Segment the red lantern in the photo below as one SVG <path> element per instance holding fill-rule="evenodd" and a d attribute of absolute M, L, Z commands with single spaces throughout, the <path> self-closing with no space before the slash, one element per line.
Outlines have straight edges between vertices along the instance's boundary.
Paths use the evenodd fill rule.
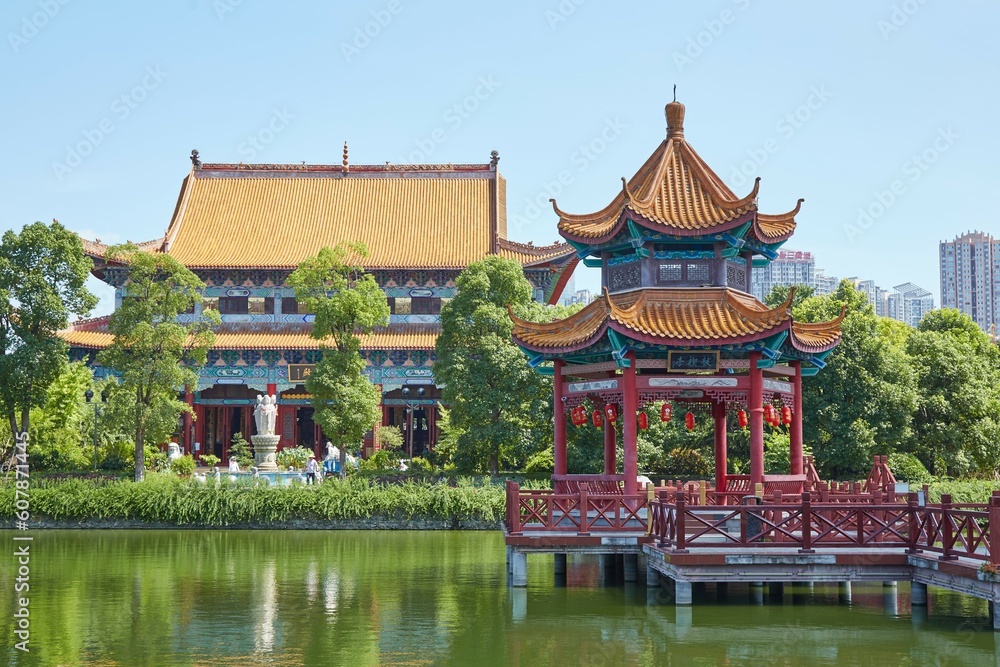
<path fill-rule="evenodd" d="M 615 404 L 607 404 L 604 409 L 605 414 L 607 418 L 610 422 L 616 421 L 618 415 L 617 412 L 617 408 Z"/>
<path fill-rule="evenodd" d="M 640 412 L 638 416 L 638 424 L 639 428 L 643 430 L 647 429 L 649 424 L 648 421 L 648 415 L 644 412 Z"/>
<path fill-rule="evenodd" d="M 764 418 L 767 423 L 773 426 L 775 419 L 775 409 L 773 405 L 767 402 L 764 407 Z"/>
<path fill-rule="evenodd" d="M 741 409 L 737 413 L 737 421 L 740 428 L 746 428 L 748 424 L 748 416 L 746 411 Z"/>
<path fill-rule="evenodd" d="M 688 412 L 685 416 L 685 426 L 689 431 L 694 429 L 695 425 L 695 418 L 693 412 Z"/>
<path fill-rule="evenodd" d="M 578 427 L 581 425 L 580 418 L 580 414 L 581 408 L 578 406 L 572 409 L 570 414 L 571 416 L 571 420 L 574 425 Z"/>
<path fill-rule="evenodd" d="M 603 416 L 600 410 L 595 410 L 592 415 L 592 419 L 593 425 L 597 428 L 603 428 Z"/>
<path fill-rule="evenodd" d="M 781 410 L 781 422 L 786 426 L 791 424 L 792 418 L 792 414 L 791 409 L 787 406 L 783 406 Z"/>
<path fill-rule="evenodd" d="M 666 422 L 670 422 L 672 418 L 672 406 L 668 403 L 664 403 L 661 408 L 660 415 L 661 421 Z"/>

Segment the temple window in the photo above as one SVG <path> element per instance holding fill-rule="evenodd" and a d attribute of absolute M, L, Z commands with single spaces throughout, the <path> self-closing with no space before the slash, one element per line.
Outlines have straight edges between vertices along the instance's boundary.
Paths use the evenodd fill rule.
<path fill-rule="evenodd" d="M 219 312 L 219 297 L 203 297 L 202 302 L 202 312 L 213 311 Z"/>
<path fill-rule="evenodd" d="M 281 312 L 284 314 L 310 314 L 304 305 L 300 304 L 294 297 L 284 297 L 281 302 Z"/>
<path fill-rule="evenodd" d="M 441 309 L 441 299 L 434 297 L 413 297 L 411 300 L 411 310 L 412 314 L 439 314 Z"/>
<path fill-rule="evenodd" d="M 249 298 L 244 296 L 228 297 L 218 298 L 218 306 L 220 314 L 247 314 L 249 311 Z"/>
<path fill-rule="evenodd" d="M 391 313 L 399 315 L 407 315 L 412 313 L 412 299 L 408 297 L 398 297 L 393 299 L 393 303 L 391 305 Z"/>
<path fill-rule="evenodd" d="M 249 314 L 274 314 L 274 301 L 273 297 L 249 297 L 248 302 Z"/>

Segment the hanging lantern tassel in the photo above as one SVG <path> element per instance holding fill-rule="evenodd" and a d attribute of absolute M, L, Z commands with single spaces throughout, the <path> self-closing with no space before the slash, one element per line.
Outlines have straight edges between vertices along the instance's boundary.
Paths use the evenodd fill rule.
<path fill-rule="evenodd" d="M 737 421 L 740 428 L 746 428 L 748 424 L 748 416 L 745 410 L 742 409 L 737 412 Z"/>
<path fill-rule="evenodd" d="M 599 428 L 603 428 L 603 416 L 600 410 L 594 410 L 592 416 L 592 420 L 594 427 Z"/>
<path fill-rule="evenodd" d="M 685 416 L 685 425 L 688 431 L 695 429 L 695 417 L 692 412 L 688 412 Z"/>
<path fill-rule="evenodd" d="M 607 404 L 604 411 L 608 421 L 613 422 L 617 421 L 617 408 L 615 404 Z"/>
<path fill-rule="evenodd" d="M 647 429 L 649 425 L 648 419 L 648 415 L 644 412 L 640 412 L 638 416 L 638 425 L 641 430 Z"/>
<path fill-rule="evenodd" d="M 787 406 L 783 406 L 781 410 L 781 422 L 787 426 L 791 424 L 792 418 L 792 414 L 791 409 Z"/>
<path fill-rule="evenodd" d="M 660 415 L 661 421 L 666 422 L 670 422 L 672 418 L 672 406 L 668 403 L 664 403 L 661 407 Z"/>

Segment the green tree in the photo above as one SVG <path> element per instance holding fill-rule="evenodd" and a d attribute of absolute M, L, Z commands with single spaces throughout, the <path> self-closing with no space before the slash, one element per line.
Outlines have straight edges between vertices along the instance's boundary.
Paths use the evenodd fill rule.
<path fill-rule="evenodd" d="M 442 332 L 437 341 L 435 375 L 444 384 L 443 399 L 450 407 L 450 425 L 458 435 L 454 457 L 457 466 L 464 471 L 498 473 L 501 463 L 512 464 L 524 460 L 535 451 L 551 444 L 551 382 L 529 367 L 524 355 L 510 339 L 513 325 L 507 310 L 508 304 L 523 317 L 536 308 L 531 305 L 532 289 L 517 261 L 491 256 L 470 265 L 457 279 L 458 295 L 441 310 Z"/>
<path fill-rule="evenodd" d="M 797 321 L 814 322 L 832 320 L 846 307 L 847 313 L 842 325 L 842 341 L 826 359 L 827 367 L 803 382 L 803 424 L 805 437 L 814 450 L 818 467 L 823 475 L 843 478 L 858 477 L 869 470 L 873 455 L 905 448 L 912 438 L 911 422 L 917 399 L 916 378 L 901 340 L 898 324 L 876 316 L 865 296 L 848 281 L 842 281 L 833 295 L 806 298 L 793 312 Z"/>
<path fill-rule="evenodd" d="M 369 253 L 363 243 L 350 243 L 322 249 L 316 256 L 305 259 L 289 277 L 288 284 L 295 289 L 296 299 L 315 315 L 312 337 L 322 342 L 322 358 L 306 381 L 306 389 L 312 395 L 313 417 L 326 433 L 339 441 L 343 471 L 348 447 L 360 447 L 365 434 L 379 419 L 380 395 L 364 373 L 365 362 L 360 355 L 359 333 L 370 333 L 377 327 L 388 323 L 390 311 L 385 295 L 371 274 L 365 272 L 360 263 Z"/>
<path fill-rule="evenodd" d="M 163 407 L 174 414 L 174 424 L 181 413 L 191 409 L 177 397 L 180 389 L 197 383 L 197 368 L 205 363 L 208 350 L 216 338 L 210 326 L 219 322 L 218 313 L 207 311 L 201 321 L 189 324 L 177 323 L 177 316 L 200 302 L 204 283 L 193 273 L 167 254 L 144 252 L 131 243 L 110 248 L 107 254 L 108 260 L 128 266 L 128 278 L 124 288 L 122 304 L 109 319 L 109 330 L 114 336 L 112 344 L 97 355 L 100 362 L 117 373 L 121 385 L 134 395 L 135 429 L 134 433 L 135 479 L 140 482 L 145 475 L 144 450 L 147 428 L 154 405 Z"/>
<path fill-rule="evenodd" d="M 970 472 L 992 473 L 1000 464 L 1000 454 L 995 447 L 1000 434 L 1000 355 L 997 348 L 969 316 L 954 309 L 939 309 L 925 315 L 917 329 L 908 339 L 907 349 L 917 376 L 918 404 L 914 420 L 915 446 L 912 451 L 933 473 L 958 475 Z"/>
<path fill-rule="evenodd" d="M 55 221 L 50 226 L 39 222 L 24 226 L 19 235 L 13 231 L 5 232 L 0 243 L 0 406 L 13 433 L 28 431 L 31 407 L 43 406 L 47 399 L 47 390 L 66 366 L 67 345 L 56 333 L 67 326 L 70 314 L 87 315 L 97 303 L 97 298 L 84 287 L 93 263 L 84 255 L 80 238 Z"/>
<path fill-rule="evenodd" d="M 813 287 L 803 284 L 800 284 L 792 286 L 782 285 L 775 286 L 765 298 L 765 304 L 773 309 L 787 301 L 790 290 L 794 289 L 795 293 L 792 303 L 793 308 L 797 307 L 803 302 L 814 295 L 815 291 Z"/>

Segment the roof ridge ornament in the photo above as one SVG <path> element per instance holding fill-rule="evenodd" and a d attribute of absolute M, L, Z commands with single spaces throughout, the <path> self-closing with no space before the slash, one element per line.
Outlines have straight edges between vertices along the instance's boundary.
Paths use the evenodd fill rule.
<path fill-rule="evenodd" d="M 676 100 L 676 84 L 674 87 L 674 100 L 666 105 L 665 112 L 667 123 L 667 137 L 682 139 L 684 135 L 683 129 L 683 125 L 685 114 L 685 106 Z"/>
<path fill-rule="evenodd" d="M 194 169 L 199 170 L 202 168 L 202 163 L 199 157 L 199 152 L 197 149 L 193 149 L 190 155 L 190 159 L 192 163 Z"/>
<path fill-rule="evenodd" d="M 491 156 L 490 165 L 492 170 L 496 170 L 499 160 L 499 152 L 495 149 L 491 151 L 490 158 Z"/>
<path fill-rule="evenodd" d="M 348 147 L 348 143 L 345 139 L 343 151 L 342 168 L 345 173 L 349 172 Z"/>

